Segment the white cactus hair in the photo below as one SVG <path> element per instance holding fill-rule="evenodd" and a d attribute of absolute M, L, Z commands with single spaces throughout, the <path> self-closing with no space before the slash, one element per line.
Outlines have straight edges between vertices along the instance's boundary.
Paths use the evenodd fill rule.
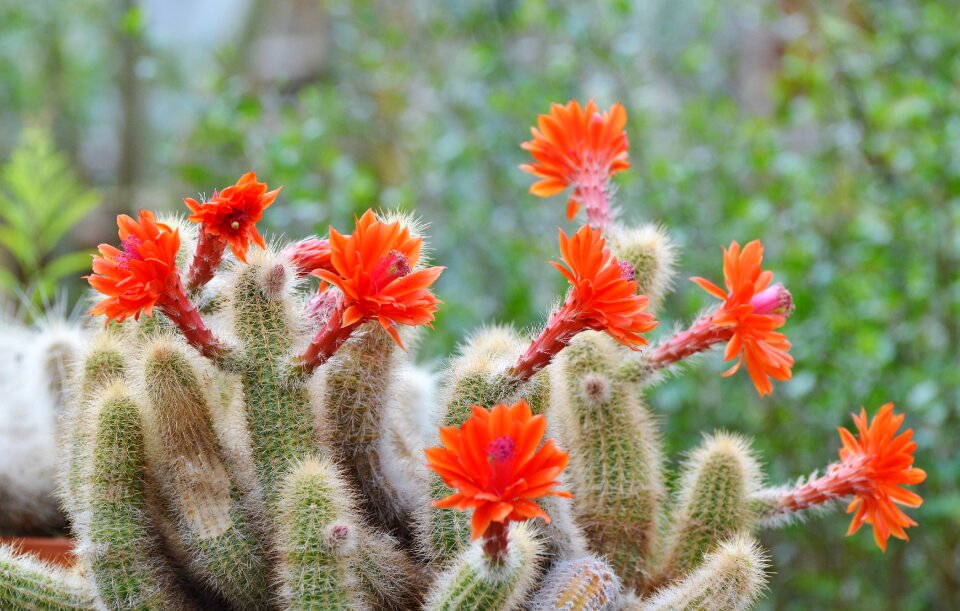
<path fill-rule="evenodd" d="M 0 305 L 0 441 L 0 530 L 11 532 L 54 532 L 64 527 L 64 519 L 55 496 L 58 455 L 59 420 L 64 410 L 70 370 L 89 339 L 90 332 L 79 323 L 76 312 L 67 311 L 65 299 L 59 298 L 47 304 L 42 313 L 32 307 L 25 298 L 17 305 L 7 303 Z"/>

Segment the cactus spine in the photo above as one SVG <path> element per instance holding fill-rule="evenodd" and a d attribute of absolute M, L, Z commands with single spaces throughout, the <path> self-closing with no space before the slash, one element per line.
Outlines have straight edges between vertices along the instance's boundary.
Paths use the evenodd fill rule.
<path fill-rule="evenodd" d="M 742 438 L 721 432 L 707 438 L 690 456 L 684 466 L 677 503 L 672 517 L 671 532 L 664 572 L 664 576 L 677 576 L 691 571 L 717 543 L 741 531 L 750 531 L 754 525 L 755 517 L 751 508 L 750 495 L 759 488 L 759 468 L 746 441 Z"/>
<path fill-rule="evenodd" d="M 599 558 L 591 555 L 562 562 L 553 567 L 546 577 L 543 585 L 537 593 L 531 607 L 533 611 L 611 611 L 616 608 L 619 602 L 621 587 L 620 580 L 611 566 Z"/>
<path fill-rule="evenodd" d="M 738 534 L 731 539 L 720 543 L 714 550 L 705 556 L 703 564 L 676 584 L 658 591 L 650 600 L 635 606 L 626 607 L 628 611 L 743 611 L 752 607 L 762 593 L 767 581 L 766 569 L 769 563 L 767 556 L 752 538 Z"/>
<path fill-rule="evenodd" d="M 287 608 L 295 610 L 350 610 L 366 606 L 355 577 L 350 569 L 351 557 L 356 553 L 358 534 L 352 519 L 351 501 L 341 487 L 339 476 L 331 464 L 309 457 L 287 476 L 281 490 L 279 503 L 281 530 L 280 541 L 282 596 Z"/>
<path fill-rule="evenodd" d="M 148 400 L 145 411 L 147 450 L 153 476 L 160 485 L 173 513 L 177 534 L 188 550 L 186 561 L 195 578 L 241 608 L 262 608 L 268 604 L 269 595 L 266 554 L 256 536 L 251 515 L 242 504 L 239 491 L 232 483 L 221 458 L 221 450 L 212 429 L 210 409 L 195 368 L 185 353 L 169 339 L 158 339 L 146 347 L 143 376 Z"/>
<path fill-rule="evenodd" d="M 10 546 L 0 546 L 0 609 L 33 609 L 55 611 L 85 611 L 95 607 L 94 594 L 85 577 L 76 571 L 67 571 L 39 560 L 28 555 L 19 555 Z"/>
<path fill-rule="evenodd" d="M 106 389 L 95 407 L 91 470 L 89 506 L 89 519 L 79 545 L 90 568 L 98 595 L 105 605 L 112 608 L 175 609 L 184 607 L 185 601 L 175 584 L 173 573 L 163 557 L 156 553 L 160 547 L 157 535 L 151 523 L 145 482 L 146 456 L 140 408 L 121 383 L 115 383 Z"/>

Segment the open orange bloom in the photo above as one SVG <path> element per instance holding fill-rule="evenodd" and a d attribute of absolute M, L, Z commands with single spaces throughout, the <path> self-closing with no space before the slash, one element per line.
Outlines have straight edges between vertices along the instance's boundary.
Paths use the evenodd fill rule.
<path fill-rule="evenodd" d="M 210 201 L 202 202 L 186 197 L 184 201 L 194 214 L 188 217 L 191 222 L 202 223 L 202 231 L 204 235 L 215 236 L 230 246 L 232 252 L 240 260 L 246 263 L 246 254 L 250 241 L 265 248 L 265 241 L 256 228 L 256 224 L 262 217 L 263 211 L 273 203 L 281 189 L 277 189 L 268 192 L 266 183 L 259 183 L 254 172 L 249 172 L 240 178 L 236 184 L 214 193 Z"/>
<path fill-rule="evenodd" d="M 857 438 L 844 428 L 838 428 L 843 446 L 839 452 L 842 464 L 857 471 L 862 479 L 851 482 L 855 498 L 846 510 L 855 513 L 847 535 L 854 534 L 865 522 L 872 525 L 877 545 L 885 552 L 887 541 L 891 535 L 903 540 L 908 540 L 904 528 L 917 525 L 897 505 L 916 507 L 921 505 L 923 498 L 901 486 L 919 484 L 925 480 L 926 472 L 913 466 L 916 443 L 912 440 L 913 432 L 910 428 L 897 436 L 897 432 L 904 419 L 904 414 L 894 415 L 892 403 L 886 403 L 869 424 L 863 407 L 859 416 L 853 415 L 858 431 Z"/>
<path fill-rule="evenodd" d="M 106 297 L 89 312 L 94 315 L 106 314 L 108 323 L 112 320 L 120 322 L 131 316 L 138 320 L 142 311 L 152 316 L 153 307 L 169 293 L 173 284 L 179 281 L 176 266 L 176 257 L 180 244 L 178 231 L 156 221 L 154 214 L 147 210 L 140 210 L 138 222 L 126 215 L 119 215 L 117 219 L 121 249 L 104 243 L 99 246 L 100 256 L 93 256 L 93 275 L 85 277 L 91 286 Z"/>
<path fill-rule="evenodd" d="M 856 437 L 844 428 L 838 428 L 843 446 L 839 451 L 841 462 L 831 466 L 823 477 L 807 483 L 783 495 L 780 502 L 785 510 L 794 511 L 805 509 L 844 496 L 854 495 L 854 499 L 847 508 L 847 513 L 855 513 L 847 535 L 857 532 L 864 523 L 871 524 L 877 545 L 885 551 L 890 535 L 903 540 L 908 539 L 904 529 L 917 524 L 897 506 L 918 507 L 923 502 L 920 496 L 902 487 L 918 484 L 925 480 L 927 474 L 921 469 L 913 467 L 916 444 L 912 439 L 913 429 L 908 429 L 897 435 L 905 416 L 894 414 L 894 404 L 886 403 L 869 424 L 865 410 L 853 415 L 858 432 Z"/>
<path fill-rule="evenodd" d="M 350 236 L 344 236 L 331 227 L 329 240 L 332 271 L 319 268 L 312 273 L 342 291 L 342 325 L 346 327 L 376 319 L 391 335 L 397 343 L 401 343 L 394 325 L 401 324 L 413 326 L 432 323 L 440 301 L 428 290 L 445 268 L 434 267 L 413 271 L 420 258 L 422 238 L 411 236 L 409 229 L 398 222 L 385 223 L 378 220 L 372 211 L 368 210 L 357 222 L 355 231 Z"/>
<path fill-rule="evenodd" d="M 572 186 L 576 187 L 567 205 L 567 217 L 572 220 L 582 204 L 586 205 L 590 224 L 597 227 L 605 226 L 610 219 L 608 179 L 617 173 L 629 168 L 627 135 L 624 129 L 628 117 L 622 105 L 614 104 L 608 111 L 601 113 L 592 99 L 583 108 L 575 99 L 565 105 L 553 104 L 550 113 L 538 116 L 538 128 L 531 128 L 533 139 L 520 145 L 532 154 L 534 163 L 520 165 L 521 169 L 540 178 L 530 189 L 531 193 L 541 197 L 553 196 Z"/>
<path fill-rule="evenodd" d="M 434 267 L 413 271 L 420 258 L 422 239 L 411 235 L 409 228 L 398 222 L 385 223 L 377 219 L 369 209 L 357 222 L 355 231 L 350 236 L 344 236 L 331 227 L 329 242 L 330 254 L 329 269 L 315 269 L 311 274 L 340 289 L 339 299 L 325 299 L 323 295 L 310 306 L 313 311 L 336 305 L 299 359 L 304 373 L 309 373 L 330 358 L 360 324 L 375 320 L 403 347 L 395 325 L 430 325 L 440 302 L 431 292 L 430 287 L 445 268 Z"/>
<path fill-rule="evenodd" d="M 433 501 L 433 506 L 441 508 L 473 509 L 472 536 L 474 540 L 486 534 L 492 523 L 504 525 L 512 521 L 541 518 L 549 523 L 550 518 L 534 500 L 546 496 L 572 497 L 571 493 L 555 489 L 559 484 L 556 478 L 568 464 L 568 454 L 557 447 L 552 439 L 539 446 L 546 429 L 546 421 L 543 415 L 534 416 L 526 402 L 521 400 L 513 406 L 497 405 L 490 410 L 475 405 L 471 417 L 460 427 L 441 427 L 440 432 L 442 447 L 425 449 L 429 468 L 436 472 L 455 492 L 443 499 Z"/>
<path fill-rule="evenodd" d="M 792 300 L 788 291 L 781 284 L 771 285 L 773 272 L 762 270 L 763 245 L 755 239 L 743 248 L 735 241 L 724 252 L 724 272 L 726 291 L 701 277 L 690 278 L 707 292 L 724 301 L 709 320 L 717 327 L 730 330 L 731 335 L 725 351 L 724 360 L 738 360 L 724 375 L 733 375 L 745 361 L 749 375 L 761 397 L 772 392 L 771 378 L 781 381 L 789 380 L 792 375 L 791 369 L 794 361 L 788 352 L 791 346 L 784 334 L 775 331 L 783 326 L 792 309 Z"/>
<path fill-rule="evenodd" d="M 606 246 L 600 231 L 585 225 L 569 239 L 561 229 L 559 238 L 562 262 L 551 262 L 570 282 L 571 288 L 562 306 L 551 315 L 545 328 L 513 368 L 513 375 L 526 379 L 541 369 L 580 332 L 588 329 L 606 332 L 619 342 L 633 349 L 648 343 L 641 334 L 654 329 L 658 324 L 653 315 L 646 312 L 648 297 L 636 294 L 638 286 L 634 278 L 634 271 L 628 262 L 619 262 Z"/>

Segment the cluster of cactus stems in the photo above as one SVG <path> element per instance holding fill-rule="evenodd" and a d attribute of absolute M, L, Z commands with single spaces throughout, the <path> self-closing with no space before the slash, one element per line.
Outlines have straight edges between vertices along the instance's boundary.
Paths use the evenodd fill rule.
<path fill-rule="evenodd" d="M 854 528 L 870 523 L 881 546 L 912 523 L 896 506 L 921 502 L 900 486 L 920 482 L 909 431 L 896 435 L 903 418 L 886 405 L 871 424 L 861 412 L 857 437 L 843 430 L 841 458 L 824 476 L 781 487 L 768 487 L 746 438 L 720 431 L 708 436 L 687 457 L 670 491 L 659 420 L 644 400 L 647 388 L 688 357 L 726 343 L 725 358 L 744 365 L 761 395 L 791 375 L 790 342 L 779 332 L 793 309 L 788 291 L 763 270 L 759 241 L 725 250 L 725 289 L 697 279 L 720 302 L 686 329 L 645 348 L 663 297 L 673 284 L 675 251 L 662 228 L 619 224 L 610 201 L 612 175 L 628 168 L 624 110 L 571 103 L 542 116 L 527 147 L 534 161 L 522 168 L 542 179 L 530 191 L 545 197 L 572 188 L 569 216 L 584 206 L 589 223 L 569 237 L 561 231 L 561 262 L 554 264 L 572 285 L 535 338 L 505 326 L 482 329 L 466 340 L 440 374 L 437 393 L 424 393 L 413 361 L 419 334 L 441 304 L 430 288 L 443 269 L 426 264 L 420 225 L 402 213 L 363 214 L 352 232 L 268 247 L 255 225 L 278 194 L 249 174 L 207 201 L 185 200 L 193 215 L 159 223 L 149 211 L 120 219 L 120 247 L 102 246 L 89 282 L 103 297 L 91 311 L 110 320 L 76 366 L 63 450 L 62 499 L 77 541 L 77 565 L 67 571 L 0 549 L 0 607 L 7 609 L 510 609 L 563 610 L 746 609 L 765 589 L 768 558 L 752 536 L 841 497 L 853 498 Z M 423 428 L 423 396 L 436 396 L 436 423 Z"/>

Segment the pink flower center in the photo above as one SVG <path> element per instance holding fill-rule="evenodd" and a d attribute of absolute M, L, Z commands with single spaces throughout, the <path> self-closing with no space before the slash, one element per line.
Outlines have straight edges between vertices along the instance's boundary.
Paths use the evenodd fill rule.
<path fill-rule="evenodd" d="M 635 270 L 631 263 L 627 261 L 623 261 L 619 263 L 620 275 L 621 278 L 628 281 L 634 281 L 636 277 Z"/>
<path fill-rule="evenodd" d="M 516 448 L 515 442 L 511 437 L 504 436 L 493 440 L 487 445 L 487 454 L 490 461 L 496 463 L 501 463 L 511 459 L 514 455 Z"/>
<path fill-rule="evenodd" d="M 134 235 L 129 235 L 121 241 L 121 246 L 122 252 L 115 257 L 115 262 L 118 267 L 124 270 L 129 270 L 131 260 L 144 260 L 138 249 L 144 243 L 141 239 Z"/>
<path fill-rule="evenodd" d="M 782 283 L 777 283 L 758 293 L 751 299 L 750 303 L 754 308 L 754 313 L 764 315 L 769 314 L 784 315 L 788 316 L 794 310 L 794 304 L 790 292 L 786 289 Z"/>
<path fill-rule="evenodd" d="M 376 266 L 371 270 L 370 275 L 376 290 L 380 290 L 394 280 L 401 277 L 407 276 L 411 273 L 411 269 L 408 259 L 404 254 L 397 250 L 393 250 L 379 260 Z"/>

